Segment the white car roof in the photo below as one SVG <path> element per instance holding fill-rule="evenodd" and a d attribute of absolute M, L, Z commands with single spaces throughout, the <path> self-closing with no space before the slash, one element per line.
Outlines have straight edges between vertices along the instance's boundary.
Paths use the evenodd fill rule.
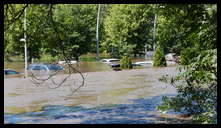
<path fill-rule="evenodd" d="M 111 59 L 101 59 L 104 60 L 110 60 L 108 61 L 113 60 L 120 60 L 118 59 L 113 58 Z"/>
<path fill-rule="evenodd" d="M 9 69 L 3 69 L 6 70 L 14 70 L 16 69 L 11 69 L 7 68 Z"/>

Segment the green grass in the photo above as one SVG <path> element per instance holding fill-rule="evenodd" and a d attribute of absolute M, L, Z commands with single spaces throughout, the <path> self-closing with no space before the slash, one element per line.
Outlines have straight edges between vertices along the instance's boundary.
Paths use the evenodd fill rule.
<path fill-rule="evenodd" d="M 9 56 L 8 58 L 4 57 L 4 62 L 23 62 L 24 61 L 24 57 L 23 59 L 22 55 L 18 55 L 14 56 Z"/>
<path fill-rule="evenodd" d="M 58 61 L 58 57 L 56 56 L 52 56 L 49 54 L 45 54 L 43 55 L 42 55 L 39 61 L 39 62 L 48 63 L 52 63 Z"/>

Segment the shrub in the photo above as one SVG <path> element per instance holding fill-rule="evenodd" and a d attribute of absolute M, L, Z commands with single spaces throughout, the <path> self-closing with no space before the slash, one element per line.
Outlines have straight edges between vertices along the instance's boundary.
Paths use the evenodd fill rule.
<path fill-rule="evenodd" d="M 166 66 L 166 61 L 162 48 L 159 46 L 158 46 L 154 54 L 154 58 L 153 59 L 154 63 L 153 66 L 157 66 L 162 67 Z"/>
<path fill-rule="evenodd" d="M 40 62 L 48 63 L 52 63 L 58 61 L 58 57 L 54 56 L 56 57 L 54 57 L 49 54 L 43 54 L 40 59 Z"/>
<path fill-rule="evenodd" d="M 124 55 L 120 61 L 120 67 L 123 69 L 132 69 L 132 61 L 131 57 L 125 56 Z"/>

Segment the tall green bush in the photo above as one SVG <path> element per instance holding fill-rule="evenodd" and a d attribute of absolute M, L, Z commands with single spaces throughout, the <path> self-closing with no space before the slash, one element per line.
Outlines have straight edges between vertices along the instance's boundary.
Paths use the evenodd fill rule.
<path fill-rule="evenodd" d="M 120 61 L 120 67 L 123 69 L 132 69 L 132 61 L 131 57 L 125 56 L 124 55 Z"/>
<path fill-rule="evenodd" d="M 153 60 L 154 61 L 153 66 L 165 67 L 166 65 L 166 61 L 165 56 L 161 47 L 159 46 L 158 46 L 155 52 Z"/>

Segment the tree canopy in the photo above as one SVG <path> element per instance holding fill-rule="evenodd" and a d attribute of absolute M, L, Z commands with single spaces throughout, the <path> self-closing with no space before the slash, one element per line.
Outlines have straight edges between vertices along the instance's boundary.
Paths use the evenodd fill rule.
<path fill-rule="evenodd" d="M 216 36 L 216 9 L 215 5 L 196 4 L 190 5 L 181 5 L 159 4 L 155 5 L 149 4 L 119 4 L 121 5 L 116 4 L 112 5 L 101 5 L 101 12 L 99 28 L 99 34 L 101 45 L 101 50 L 110 53 L 114 56 L 119 57 L 127 54 L 129 55 L 143 53 L 146 45 L 148 50 L 152 51 L 154 43 L 153 37 L 154 19 L 155 14 L 157 14 L 156 29 L 156 41 L 163 49 L 165 53 L 174 52 L 178 54 L 186 48 L 196 47 L 200 49 L 205 49 L 216 48 L 216 40 L 214 40 Z M 40 58 L 42 53 L 48 53 L 54 55 L 61 51 L 61 46 L 66 47 L 66 50 L 72 53 L 70 56 L 77 58 L 81 55 L 90 52 L 96 52 L 96 44 L 95 40 L 97 11 L 98 5 L 88 4 L 90 5 L 64 5 L 60 4 L 50 5 L 39 4 L 41 5 L 13 4 L 4 5 L 4 23 L 5 37 L 4 39 L 5 53 L 10 55 L 17 54 L 23 54 L 23 42 L 20 42 L 24 32 L 23 27 L 24 9 L 27 8 L 27 40 L 29 55 L 32 58 Z"/>
<path fill-rule="evenodd" d="M 112 5 L 108 11 L 109 11 L 108 15 L 106 17 L 104 23 L 105 39 L 102 44 L 105 48 L 106 46 L 107 51 L 112 52 L 115 56 L 119 56 L 125 54 L 138 53 L 144 50 L 144 46 L 146 43 L 150 45 L 150 47 L 152 42 L 148 42 L 148 38 L 152 38 L 151 32 L 153 24 L 153 14 L 152 9 L 153 9 L 152 5 L 146 5 L 140 4 L 138 5 Z"/>

